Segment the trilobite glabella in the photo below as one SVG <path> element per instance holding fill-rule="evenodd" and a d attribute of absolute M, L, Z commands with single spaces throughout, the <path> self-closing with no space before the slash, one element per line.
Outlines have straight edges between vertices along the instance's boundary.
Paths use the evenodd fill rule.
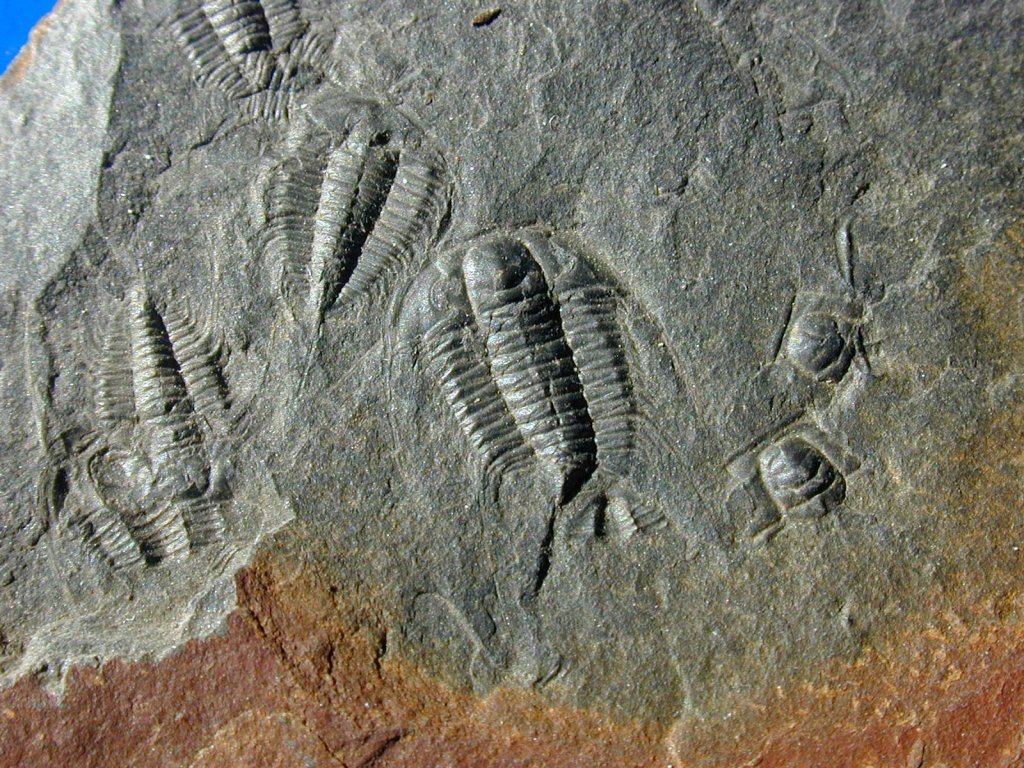
<path fill-rule="evenodd" d="M 858 338 L 863 311 L 858 301 L 828 296 L 802 297 L 794 309 L 793 318 L 787 330 L 782 351 L 791 364 L 804 374 L 822 382 L 837 383 L 843 379 L 856 355 Z"/>
<path fill-rule="evenodd" d="M 550 482 L 559 501 L 568 502 L 597 471 L 620 477 L 628 475 L 635 439 L 636 401 L 617 316 L 617 294 L 585 261 L 540 231 L 528 230 L 512 235 L 492 235 L 447 253 L 428 267 L 416 280 L 406 300 L 399 327 L 400 340 L 416 351 L 416 361 L 445 399 L 488 479 L 528 466 L 535 466 Z"/>
<path fill-rule="evenodd" d="M 783 513 L 793 514 L 805 509 L 810 516 L 824 514 L 831 505 L 841 502 L 845 494 L 845 484 L 842 473 L 820 450 L 802 437 L 790 435 L 766 447 L 758 457 L 759 474 L 764 488 Z"/>

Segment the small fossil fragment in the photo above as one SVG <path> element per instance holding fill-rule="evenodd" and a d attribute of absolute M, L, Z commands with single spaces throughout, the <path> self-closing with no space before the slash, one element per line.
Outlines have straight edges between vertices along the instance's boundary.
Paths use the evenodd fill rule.
<path fill-rule="evenodd" d="M 816 500 L 823 502 L 814 509 L 815 514 L 826 512 L 824 501 L 827 494 L 829 503 L 840 503 L 845 495 L 845 484 L 839 471 L 819 449 L 801 437 L 787 437 L 766 447 L 758 456 L 759 472 L 762 484 L 781 511 L 789 513 L 806 508 Z"/>
<path fill-rule="evenodd" d="M 472 26 L 479 28 L 487 26 L 494 22 L 501 14 L 503 9 L 499 7 L 483 11 L 477 14 L 472 20 Z"/>
<path fill-rule="evenodd" d="M 862 314 L 859 303 L 853 300 L 843 300 L 823 296 L 803 297 L 794 309 L 793 317 L 785 333 L 782 354 L 797 370 L 818 381 L 836 383 L 844 378 L 857 352 Z"/>
<path fill-rule="evenodd" d="M 846 498 L 848 476 L 859 468 L 860 462 L 816 427 L 804 422 L 789 420 L 764 436 L 730 462 L 727 469 L 737 483 L 731 489 L 732 493 L 742 492 L 753 501 L 759 521 L 755 523 L 754 539 L 767 540 L 781 530 L 787 520 L 820 518 L 837 508 Z"/>

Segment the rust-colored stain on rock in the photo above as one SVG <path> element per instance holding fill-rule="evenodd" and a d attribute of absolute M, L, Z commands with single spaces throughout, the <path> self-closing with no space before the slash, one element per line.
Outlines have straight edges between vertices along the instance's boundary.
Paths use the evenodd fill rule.
<path fill-rule="evenodd" d="M 180 652 L 155 664 L 111 662 L 98 669 L 77 669 L 69 673 L 64 700 L 60 703 L 32 680 L 23 680 L 0 697 L 0 766 L 262 766 L 646 766 L 665 764 L 658 758 L 661 729 L 580 710 L 551 708 L 524 692 L 501 691 L 480 700 L 424 675 L 405 662 L 388 658 L 382 630 L 369 609 L 341 605 L 337 593 L 305 575 L 286 575 L 279 564 L 265 562 L 238 575 L 240 608 L 231 616 L 227 636 L 191 642 Z"/>
<path fill-rule="evenodd" d="M 815 684 L 780 693 L 775 701 L 757 703 L 728 723 L 679 723 L 670 739 L 676 766 L 756 766 L 760 768 L 792 768 L 796 766 L 931 768 L 1000 768 L 1024 765 L 1024 630 L 1004 624 L 990 613 L 996 606 L 989 604 L 989 620 L 975 616 L 967 623 L 952 615 L 882 650 L 869 650 L 853 665 L 838 669 Z"/>
<path fill-rule="evenodd" d="M 0 766 L 332 766 L 725 766 L 900 766 L 992 767 L 1022 765 L 1024 750 L 1024 629 L 1001 618 L 1020 614 L 1016 597 L 993 601 L 968 622 L 951 615 L 901 639 L 888 654 L 876 650 L 804 687 L 779 692 L 777 700 L 757 703 L 726 722 L 679 722 L 673 727 L 624 721 L 589 711 L 550 707 L 527 692 L 500 691 L 481 699 L 443 684 L 388 654 L 382 628 L 370 610 L 339 599 L 337 592 L 300 573 L 286 573 L 284 564 L 265 561 L 238 576 L 240 608 L 230 617 L 228 635 L 189 643 L 182 651 L 155 664 L 111 662 L 98 669 L 72 670 L 62 704 L 33 681 L 23 680 L 0 696 Z"/>
<path fill-rule="evenodd" d="M 980 565 L 987 578 L 950 586 L 921 602 L 923 614 L 851 663 L 838 663 L 799 686 L 778 690 L 774 697 L 737 706 L 733 716 L 723 720 L 644 723 L 589 710 L 549 705 L 538 692 L 500 690 L 481 698 L 441 682 L 389 649 L 383 596 L 342 591 L 288 558 L 268 554 L 237 576 L 238 604 L 224 636 L 193 642 L 158 663 L 112 661 L 99 668 L 75 668 L 68 675 L 62 702 L 28 678 L 0 694 L 0 768 L 124 766 L 261 767 L 572 766 L 623 768 L 647 766 L 929 768 L 1005 768 L 1024 765 L 1024 604 L 1018 563 L 1002 547 L 1000 558 Z M 954 505 L 966 516 L 985 515 L 990 525 L 977 536 L 997 530 L 1016 540 L 1022 506 L 1024 403 L 1008 396 L 949 462 Z M 983 342 L 1000 346 L 996 364 L 1009 375 L 1020 370 L 1024 347 L 1018 320 L 1024 294 L 1024 228 L 1017 224 L 964 278 L 962 303 Z"/>
<path fill-rule="evenodd" d="M 54 9 L 39 21 L 32 30 L 28 42 L 9 66 L 6 71 L 0 74 L 0 90 L 6 90 L 21 81 L 30 68 L 35 59 L 38 48 L 48 31 L 56 12 L 65 0 L 59 0 Z"/>

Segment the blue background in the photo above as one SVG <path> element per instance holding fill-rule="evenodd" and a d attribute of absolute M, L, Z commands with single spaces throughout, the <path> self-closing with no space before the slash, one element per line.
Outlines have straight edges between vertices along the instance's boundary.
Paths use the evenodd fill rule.
<path fill-rule="evenodd" d="M 56 5 L 55 0 L 0 0 L 0 72 L 5 71 L 10 63 L 28 40 L 29 32 L 36 23 Z"/>

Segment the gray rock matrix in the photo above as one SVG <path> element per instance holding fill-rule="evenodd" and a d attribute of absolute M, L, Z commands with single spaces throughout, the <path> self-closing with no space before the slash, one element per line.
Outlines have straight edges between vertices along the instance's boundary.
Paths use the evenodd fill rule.
<path fill-rule="evenodd" d="M 340 590 L 394 595 L 393 650 L 482 693 L 497 685 L 534 686 L 555 699 L 657 717 L 726 711 L 731 700 L 858 653 L 950 588 L 982 588 L 1013 560 L 1001 520 L 984 516 L 957 464 L 996 414 L 1019 404 L 1024 384 L 997 341 L 1019 335 L 1020 292 L 1001 336 L 984 322 L 985 307 L 1004 299 L 975 276 L 1021 213 L 1024 10 L 1018 3 L 813 2 L 517 2 L 485 17 L 472 3 L 70 0 L 56 10 L 28 68 L 0 82 L 0 363 L 3 510 L 0 519 L 0 670 L 8 680 L 33 672 L 57 682 L 69 664 L 164 655 L 188 639 L 216 632 L 234 603 L 233 573 L 267 546 L 314 564 Z"/>

